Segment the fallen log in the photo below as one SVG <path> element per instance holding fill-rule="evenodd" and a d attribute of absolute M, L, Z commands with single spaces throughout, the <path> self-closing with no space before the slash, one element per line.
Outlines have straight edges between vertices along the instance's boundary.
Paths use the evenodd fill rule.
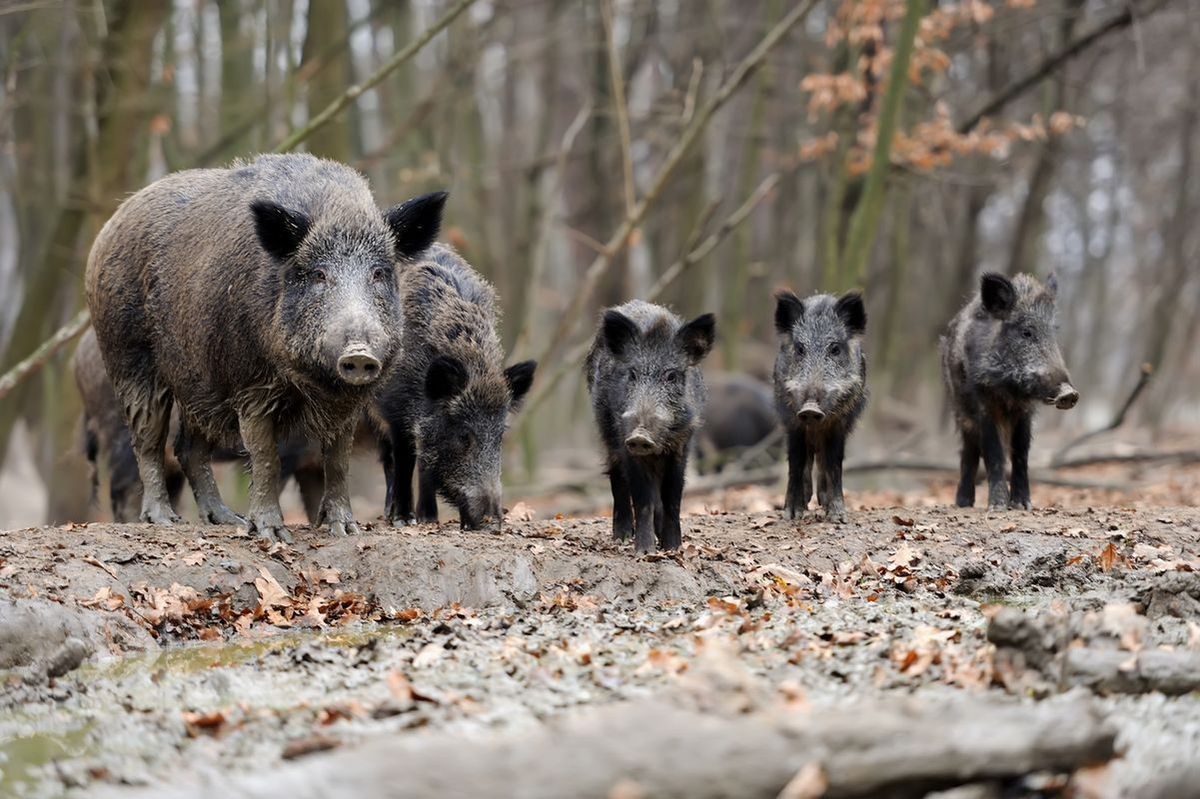
<path fill-rule="evenodd" d="M 473 739 L 460 733 L 413 735 L 377 740 L 268 771 L 236 777 L 215 776 L 204 785 L 165 790 L 156 786 L 147 796 L 234 799 L 285 796 L 295 799 L 341 795 L 372 799 L 386 797 L 490 797 L 499 795 L 535 799 L 566 796 L 599 799 L 615 796 L 775 798 L 804 769 L 823 790 L 804 794 L 834 797 L 920 797 L 931 791 L 980 781 L 1014 779 L 1036 772 L 1067 773 L 1084 766 L 1105 763 L 1114 756 L 1115 733 L 1092 703 L 1078 700 L 1029 704 L 978 700 L 853 706 L 785 716 L 763 713 L 729 717 L 701 713 L 657 701 L 620 704 L 563 717 L 534 730 L 514 731 Z"/>
<path fill-rule="evenodd" d="M 1064 657 L 1062 678 L 1067 687 L 1082 686 L 1101 694 L 1137 694 L 1157 692 L 1170 696 L 1181 696 L 1200 689 L 1200 652 L 1188 651 L 1146 650 L 1135 653 L 1110 649 L 1084 648 L 1072 648 L 1067 650 Z"/>

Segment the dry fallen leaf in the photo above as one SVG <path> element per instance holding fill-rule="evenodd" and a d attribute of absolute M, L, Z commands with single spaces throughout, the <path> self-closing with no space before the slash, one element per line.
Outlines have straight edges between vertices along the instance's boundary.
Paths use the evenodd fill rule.
<path fill-rule="evenodd" d="M 85 555 L 81 559 L 87 563 L 95 566 L 103 570 L 111 577 L 115 579 L 117 578 L 117 573 L 112 567 L 93 556 L 89 555 Z"/>
<path fill-rule="evenodd" d="M 281 759 L 288 760 L 311 754 L 331 750 L 341 745 L 341 741 L 331 736 L 315 734 L 306 737 L 290 741 L 281 752 Z"/>
<path fill-rule="evenodd" d="M 203 552 L 197 550 L 189 554 L 183 558 L 185 564 L 193 566 L 201 566 L 205 561 L 206 557 Z"/>
<path fill-rule="evenodd" d="M 84 607 L 111 610 L 115 610 L 121 607 L 125 604 L 125 597 L 120 594 L 114 593 L 110 587 L 106 586 L 99 588 L 92 598 L 85 600 L 78 600 L 78 604 Z"/>
<path fill-rule="evenodd" d="M 778 795 L 778 799 L 817 799 L 825 794 L 828 788 L 828 781 L 820 762 L 813 761 L 802 767 L 783 788 Z"/>
<path fill-rule="evenodd" d="M 527 522 L 536 519 L 536 512 L 530 505 L 523 501 L 518 501 L 506 514 L 505 521 L 510 522 Z"/>
<path fill-rule="evenodd" d="M 434 664 L 441 660 L 445 655 L 446 651 L 443 645 L 439 642 L 433 642 L 425 646 L 416 656 L 413 661 L 413 666 L 417 668 L 425 668 Z"/>
<path fill-rule="evenodd" d="M 255 585 L 259 592 L 262 604 L 264 608 L 291 606 L 292 602 L 288 594 L 267 568 L 259 566 L 260 577 L 255 579 Z"/>

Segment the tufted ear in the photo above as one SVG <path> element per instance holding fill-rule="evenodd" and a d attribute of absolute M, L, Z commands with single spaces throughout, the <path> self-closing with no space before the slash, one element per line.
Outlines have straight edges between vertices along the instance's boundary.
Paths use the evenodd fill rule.
<path fill-rule="evenodd" d="M 439 401 L 453 398 L 463 391 L 467 382 L 467 372 L 460 360 L 444 355 L 435 358 L 428 368 L 425 381 L 425 393 L 428 398 L 435 401 Z"/>
<path fill-rule="evenodd" d="M 980 288 L 982 303 L 985 309 L 994 316 L 1001 317 L 1005 316 L 1014 308 L 1016 301 L 1016 291 L 1014 285 L 1007 277 L 997 273 L 985 273 L 981 279 Z"/>
<path fill-rule="evenodd" d="M 640 333 L 634 322 L 620 312 L 611 309 L 604 312 L 601 326 L 603 339 L 606 348 L 615 356 L 619 358 L 625 353 L 631 343 L 639 337 Z"/>
<path fill-rule="evenodd" d="M 518 407 L 531 387 L 537 365 L 536 361 L 531 360 L 512 365 L 505 370 L 504 374 L 512 396 L 512 406 L 514 410 Z"/>
<path fill-rule="evenodd" d="M 1052 273 L 1045 282 L 1044 286 L 1046 291 L 1052 299 L 1057 297 L 1057 293 L 1059 286 L 1056 274 Z"/>
<path fill-rule="evenodd" d="M 711 313 L 705 313 L 688 322 L 676 332 L 675 338 L 693 365 L 697 364 L 707 356 L 713 345 L 715 338 L 715 316 Z"/>
<path fill-rule="evenodd" d="M 862 335 L 865 331 L 867 319 L 864 302 L 861 293 L 857 291 L 853 291 L 845 293 L 838 299 L 835 305 L 835 311 L 846 326 L 851 336 Z"/>
<path fill-rule="evenodd" d="M 254 218 L 256 233 L 262 248 L 278 261 L 286 261 L 294 255 L 310 229 L 310 220 L 301 213 L 289 210 L 275 203 L 264 200 L 252 202 L 250 209 Z"/>
<path fill-rule="evenodd" d="M 791 291 L 783 290 L 776 293 L 775 326 L 778 333 L 790 333 L 796 322 L 803 318 L 804 310 L 803 301 Z"/>
<path fill-rule="evenodd" d="M 439 191 L 413 198 L 391 208 L 384 213 L 384 217 L 393 234 L 397 257 L 410 260 L 420 255 L 433 244 L 439 234 L 443 211 L 448 195 L 446 191 Z"/>

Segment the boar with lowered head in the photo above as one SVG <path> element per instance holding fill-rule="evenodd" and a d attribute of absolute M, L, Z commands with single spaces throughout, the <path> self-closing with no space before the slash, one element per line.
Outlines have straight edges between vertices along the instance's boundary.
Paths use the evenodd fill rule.
<path fill-rule="evenodd" d="M 680 509 L 690 440 L 701 421 L 706 395 L 703 377 L 698 366 L 711 349 L 715 334 L 715 316 L 706 313 L 686 323 L 663 307 L 635 300 L 605 311 L 586 361 L 586 379 L 596 420 L 605 447 L 613 500 L 613 536 L 625 540 L 633 533 L 637 553 L 653 552 L 657 543 L 664 551 L 681 547 Z"/>
<path fill-rule="evenodd" d="M 210 464 L 214 447 L 236 447 L 239 436 L 250 457 L 252 481 L 247 527 L 265 539 L 289 538 L 278 503 L 279 441 L 293 434 L 321 444 L 326 488 L 319 515 L 335 535 L 355 530 L 347 488 L 349 456 L 355 425 L 398 352 L 402 321 L 397 274 L 437 237 L 445 193 L 425 195 L 381 213 L 363 178 L 347 166 L 306 155 L 266 155 L 224 169 L 192 170 L 169 175 L 127 199 L 103 228 L 91 250 L 86 273 L 87 296 L 101 352 L 130 429 L 143 487 L 141 519 L 161 524 L 176 522 L 165 482 L 163 459 L 172 404 L 179 404 L 184 448 L 177 453 L 204 519 L 219 523 L 241 523 L 220 498 Z"/>
<path fill-rule="evenodd" d="M 436 522 L 438 493 L 458 508 L 462 528 L 477 528 L 488 522 L 501 525 L 501 445 L 509 414 L 517 409 L 532 384 L 536 363 L 530 360 L 504 368 L 504 355 L 496 328 L 498 314 L 494 288 L 450 248 L 438 243 L 429 249 L 424 259 L 401 276 L 401 296 L 405 320 L 400 361 L 395 373 L 378 395 L 373 415 L 380 430 L 380 452 L 387 481 L 387 516 L 391 522 Z M 415 466 L 419 478 L 415 518 L 413 513 L 412 474 Z"/>
<path fill-rule="evenodd" d="M 818 501 L 829 521 L 841 523 L 845 520 L 842 471 L 846 442 L 869 397 L 866 385 L 866 361 L 862 340 L 866 324 L 866 313 L 861 294 L 852 291 L 837 298 L 830 295 L 816 295 L 803 300 L 790 291 L 778 292 L 774 324 L 780 341 L 774 371 L 775 398 L 780 420 L 787 433 L 788 471 L 785 511 L 792 520 L 804 514 L 815 487 Z"/>
<path fill-rule="evenodd" d="M 989 509 L 1031 508 L 1028 456 L 1032 438 L 1032 418 L 1038 402 L 1069 410 L 1078 402 L 1079 394 L 1073 385 L 1056 339 L 1056 278 L 1050 277 L 1044 285 L 1029 275 L 1020 274 L 1011 279 L 995 272 L 982 275 L 979 293 L 955 316 L 941 342 L 943 373 L 961 437 L 961 474 L 955 502 L 962 508 L 974 505 L 975 479 L 981 455 L 984 461 L 989 485 Z M 1012 465 L 1011 487 L 1005 482 L 1005 447 L 1010 448 Z"/>
<path fill-rule="evenodd" d="M 707 471 L 719 473 L 727 462 L 759 446 L 779 429 L 778 418 L 771 386 L 749 375 L 721 373 L 705 378 L 709 396 L 704 413 L 703 426 L 697 431 L 695 451 L 697 471 L 703 474 Z"/>

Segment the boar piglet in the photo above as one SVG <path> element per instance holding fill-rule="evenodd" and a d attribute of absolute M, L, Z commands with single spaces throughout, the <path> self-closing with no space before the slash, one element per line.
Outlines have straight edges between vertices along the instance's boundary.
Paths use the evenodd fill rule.
<path fill-rule="evenodd" d="M 458 508 L 462 528 L 477 528 L 489 521 L 498 527 L 502 523 L 501 490 L 502 439 L 509 414 L 517 409 L 531 386 L 537 364 L 531 360 L 504 368 L 504 355 L 496 328 L 498 313 L 494 288 L 447 245 L 435 244 L 422 261 L 401 277 L 401 295 L 405 319 L 401 358 L 393 378 L 379 391 L 373 415 L 380 430 L 380 453 L 387 481 L 387 516 L 392 523 L 413 521 L 412 472 L 418 470 L 418 492 L 415 522 L 436 522 L 438 493 Z"/>
<path fill-rule="evenodd" d="M 866 313 L 861 294 L 852 291 L 837 298 L 830 295 L 816 295 L 803 300 L 790 291 L 778 292 L 774 322 L 780 343 L 774 369 L 775 400 L 780 420 L 787 433 L 788 471 L 785 511 L 791 520 L 803 516 L 815 487 L 818 501 L 829 521 L 840 523 L 845 520 L 842 471 L 846 442 L 867 402 L 866 359 L 862 341 L 866 324 Z"/>
<path fill-rule="evenodd" d="M 1020 274 L 1012 278 L 990 272 L 981 277 L 980 291 L 954 318 L 941 341 L 943 374 L 961 437 L 961 474 L 955 502 L 962 508 L 974 505 L 976 472 L 982 455 L 989 483 L 989 509 L 1031 508 L 1027 459 L 1032 439 L 1032 418 L 1038 402 L 1069 410 L 1078 402 L 1079 394 L 1071 382 L 1056 336 L 1056 278 L 1050 277 L 1044 285 L 1029 275 Z M 1005 446 L 1010 447 L 1012 465 L 1011 488 L 1005 483 Z"/>
<path fill-rule="evenodd" d="M 663 307 L 635 300 L 605 311 L 586 361 L 586 377 L 594 413 L 607 454 L 607 466 L 613 497 L 613 537 L 624 540 L 634 533 L 637 553 L 655 551 L 655 540 L 664 551 L 681 547 L 680 510 L 689 445 L 701 419 L 706 397 L 703 377 L 698 365 L 712 348 L 716 324 L 712 314 L 704 314 L 686 323 Z"/>
<path fill-rule="evenodd" d="M 278 503 L 279 442 L 293 435 L 320 444 L 325 483 L 319 516 L 334 535 L 356 530 L 347 487 L 350 448 L 356 423 L 397 356 L 402 319 L 396 274 L 435 240 L 446 194 L 425 195 L 381 213 L 361 175 L 344 165 L 300 154 L 262 156 L 221 169 L 191 170 L 169 175 L 126 199 L 100 232 L 90 253 L 86 274 L 87 297 L 102 355 L 130 431 L 143 489 L 141 520 L 165 525 L 178 520 L 164 479 L 164 454 L 172 406 L 178 403 L 184 447 L 177 453 L 203 519 L 217 523 L 243 523 L 264 539 L 289 538 Z M 244 521 L 224 505 L 212 475 L 211 461 L 215 448 L 237 448 L 239 437 L 250 457 L 252 478 L 249 514 Z"/>

